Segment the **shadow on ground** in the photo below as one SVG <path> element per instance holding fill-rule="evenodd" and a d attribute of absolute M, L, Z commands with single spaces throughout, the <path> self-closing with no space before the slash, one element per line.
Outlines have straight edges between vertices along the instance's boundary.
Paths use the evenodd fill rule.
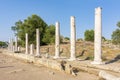
<path fill-rule="evenodd" d="M 116 62 L 120 60 L 120 54 L 118 55 L 113 59 L 105 63 L 106 64 L 108 64 Z"/>

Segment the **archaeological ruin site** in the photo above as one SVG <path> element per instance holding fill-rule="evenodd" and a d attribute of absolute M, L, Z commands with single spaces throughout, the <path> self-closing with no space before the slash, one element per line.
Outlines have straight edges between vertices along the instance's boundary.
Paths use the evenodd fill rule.
<path fill-rule="evenodd" d="M 96 9 L 95 7 L 95 14 L 93 13 L 95 18 L 94 21 L 94 42 L 84 41 L 76 41 L 76 17 L 71 15 L 70 20 L 70 40 L 66 42 L 62 43 L 60 43 L 60 34 L 61 36 L 60 29 L 60 21 L 56 22 L 55 25 L 55 44 L 49 45 L 40 45 L 40 41 L 41 41 L 40 37 L 41 35 L 40 31 L 37 27 L 36 30 L 36 34 L 35 32 L 36 38 L 36 44 L 32 43 L 33 44 L 29 44 L 29 38 L 33 38 L 28 36 L 31 33 L 26 33 L 24 37 L 25 37 L 25 47 L 21 47 L 18 43 L 18 37 L 15 37 L 15 41 L 12 37 L 9 40 L 8 47 L 6 48 L 1 48 L 0 51 L 0 66 L 1 64 L 0 69 L 5 69 L 12 68 L 8 70 L 5 71 L 10 71 L 6 73 L 5 72 L 6 76 L 3 80 L 34 80 L 61 80 L 120 80 L 120 49 L 116 45 L 112 45 L 112 43 L 106 43 L 106 42 L 102 40 L 102 9 L 101 7 L 97 7 Z M 111 51 L 117 54 L 106 54 Z M 10 75 L 14 74 L 12 77 L 17 77 L 15 78 L 11 79 Z M 38 77 L 34 77 L 37 76 L 37 75 L 41 76 L 41 79 Z M 31 76 L 35 78 L 33 78 L 29 79 L 30 75 Z M 14 66 L 19 66 L 19 69 Z M 4 75 L 4 70 L 1 70 Z M 21 77 L 22 74 L 25 78 Z M 44 71 L 40 70 L 38 69 L 43 69 Z M 26 77 L 27 73 L 29 77 Z M 7 65 L 5 66 L 1 67 L 3 66 L 1 65 Z M 24 65 L 22 67 L 21 63 L 22 64 Z M 33 66 L 34 67 L 36 68 L 34 70 Z M 27 65 L 29 66 L 27 69 Z M 60 74 L 62 75 L 64 76 L 60 76 Z M 2 78 L 0 78 L 0 80 L 2 80 Z M 9 79 L 7 77 L 8 75 Z M 81 77 L 83 76 L 84 78 Z"/>

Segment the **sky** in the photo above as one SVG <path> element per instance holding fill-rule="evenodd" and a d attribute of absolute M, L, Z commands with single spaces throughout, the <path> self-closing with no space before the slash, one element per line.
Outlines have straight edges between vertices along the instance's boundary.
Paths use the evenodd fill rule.
<path fill-rule="evenodd" d="M 36 14 L 42 18 L 48 25 L 53 24 L 55 24 L 58 20 L 60 23 L 60 34 L 64 36 L 65 37 L 70 37 L 70 16 L 75 16 L 76 24 L 76 38 L 84 38 L 84 32 L 87 30 L 94 29 L 94 20 L 95 8 L 100 7 L 102 7 L 102 34 L 105 38 L 110 39 L 111 39 L 111 35 L 112 33 L 117 27 L 116 25 L 119 20 L 120 22 L 120 0 L 0 0 L 0 41 L 8 41 L 10 37 L 13 37 L 14 39 L 14 34 L 12 30 L 11 31 L 11 26 L 14 26 L 15 22 L 16 22 L 19 20 L 23 20 L 32 15 L 32 14 Z"/>

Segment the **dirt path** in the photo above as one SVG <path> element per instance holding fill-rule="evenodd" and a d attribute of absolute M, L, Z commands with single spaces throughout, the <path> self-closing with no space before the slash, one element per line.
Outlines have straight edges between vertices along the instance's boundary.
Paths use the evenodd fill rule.
<path fill-rule="evenodd" d="M 79 74 L 75 77 L 71 75 L 61 72 L 50 69 L 47 68 L 41 65 L 40 67 L 39 65 L 39 67 L 32 64 L 25 63 L 21 61 L 10 57 L 2 54 L 0 52 L 0 80 L 98 80 L 98 77 L 94 75 L 87 73 L 83 72 L 79 72 Z"/>

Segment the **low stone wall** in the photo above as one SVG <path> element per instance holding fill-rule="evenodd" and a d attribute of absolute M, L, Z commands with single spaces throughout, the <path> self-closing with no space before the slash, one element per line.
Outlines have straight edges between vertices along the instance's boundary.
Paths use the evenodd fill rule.
<path fill-rule="evenodd" d="M 76 67 L 72 67 L 74 66 L 72 65 L 66 61 L 61 59 L 54 60 L 54 59 L 42 57 L 43 58 L 40 58 L 26 54 L 20 53 L 16 53 L 5 51 L 4 50 L 3 54 L 16 58 L 24 61 L 30 63 L 32 63 L 39 66 L 40 65 L 42 65 L 46 67 L 51 68 L 56 70 L 66 72 L 64 73 L 73 74 L 71 75 L 76 76 L 78 72 L 82 70 L 82 71 L 90 72 L 89 71 L 87 68 L 87 71 L 86 70 L 85 66 L 84 68 L 80 67 L 81 68 Z"/>
<path fill-rule="evenodd" d="M 3 54 L 13 57 L 17 59 L 19 59 L 29 63 L 32 63 L 39 66 L 40 65 L 42 65 L 46 67 L 51 68 L 56 70 L 66 72 L 64 73 L 73 74 L 71 75 L 76 76 L 76 72 L 77 74 L 76 70 L 77 70 L 74 66 L 74 69 L 70 64 L 65 61 L 61 59 L 53 60 L 55 59 L 49 58 L 45 58 L 43 55 L 42 58 L 39 58 L 31 55 L 20 53 L 15 53 L 4 50 Z"/>
<path fill-rule="evenodd" d="M 108 70 L 108 65 L 94 65 L 87 63 L 89 64 L 83 64 L 82 62 L 78 61 L 71 61 L 73 62 L 66 60 L 68 59 L 58 59 L 54 60 L 53 58 L 45 58 L 43 55 L 42 58 L 39 58 L 34 56 L 28 55 L 21 53 L 17 53 L 9 52 L 5 50 L 2 52 L 2 53 L 9 56 L 14 57 L 18 59 L 22 60 L 29 63 L 32 63 L 39 66 L 40 65 L 46 66 L 46 67 L 61 71 L 65 72 L 69 74 L 71 74 L 75 76 L 76 76 L 77 73 L 81 71 L 83 72 L 84 71 L 95 75 L 99 76 L 100 69 L 101 70 L 106 70 L 116 72 L 116 71 L 109 69 Z M 117 68 L 118 71 L 117 71 L 119 75 L 119 71 Z"/>
<path fill-rule="evenodd" d="M 61 71 L 62 69 L 60 61 L 50 59 L 44 58 L 39 58 L 29 55 L 19 53 L 21 54 L 17 53 L 8 52 L 7 51 L 3 53 L 3 54 L 11 56 L 21 60 L 21 59 L 26 62 L 35 63 L 33 64 L 40 65 L 38 64 L 43 65 L 47 67 Z"/>

